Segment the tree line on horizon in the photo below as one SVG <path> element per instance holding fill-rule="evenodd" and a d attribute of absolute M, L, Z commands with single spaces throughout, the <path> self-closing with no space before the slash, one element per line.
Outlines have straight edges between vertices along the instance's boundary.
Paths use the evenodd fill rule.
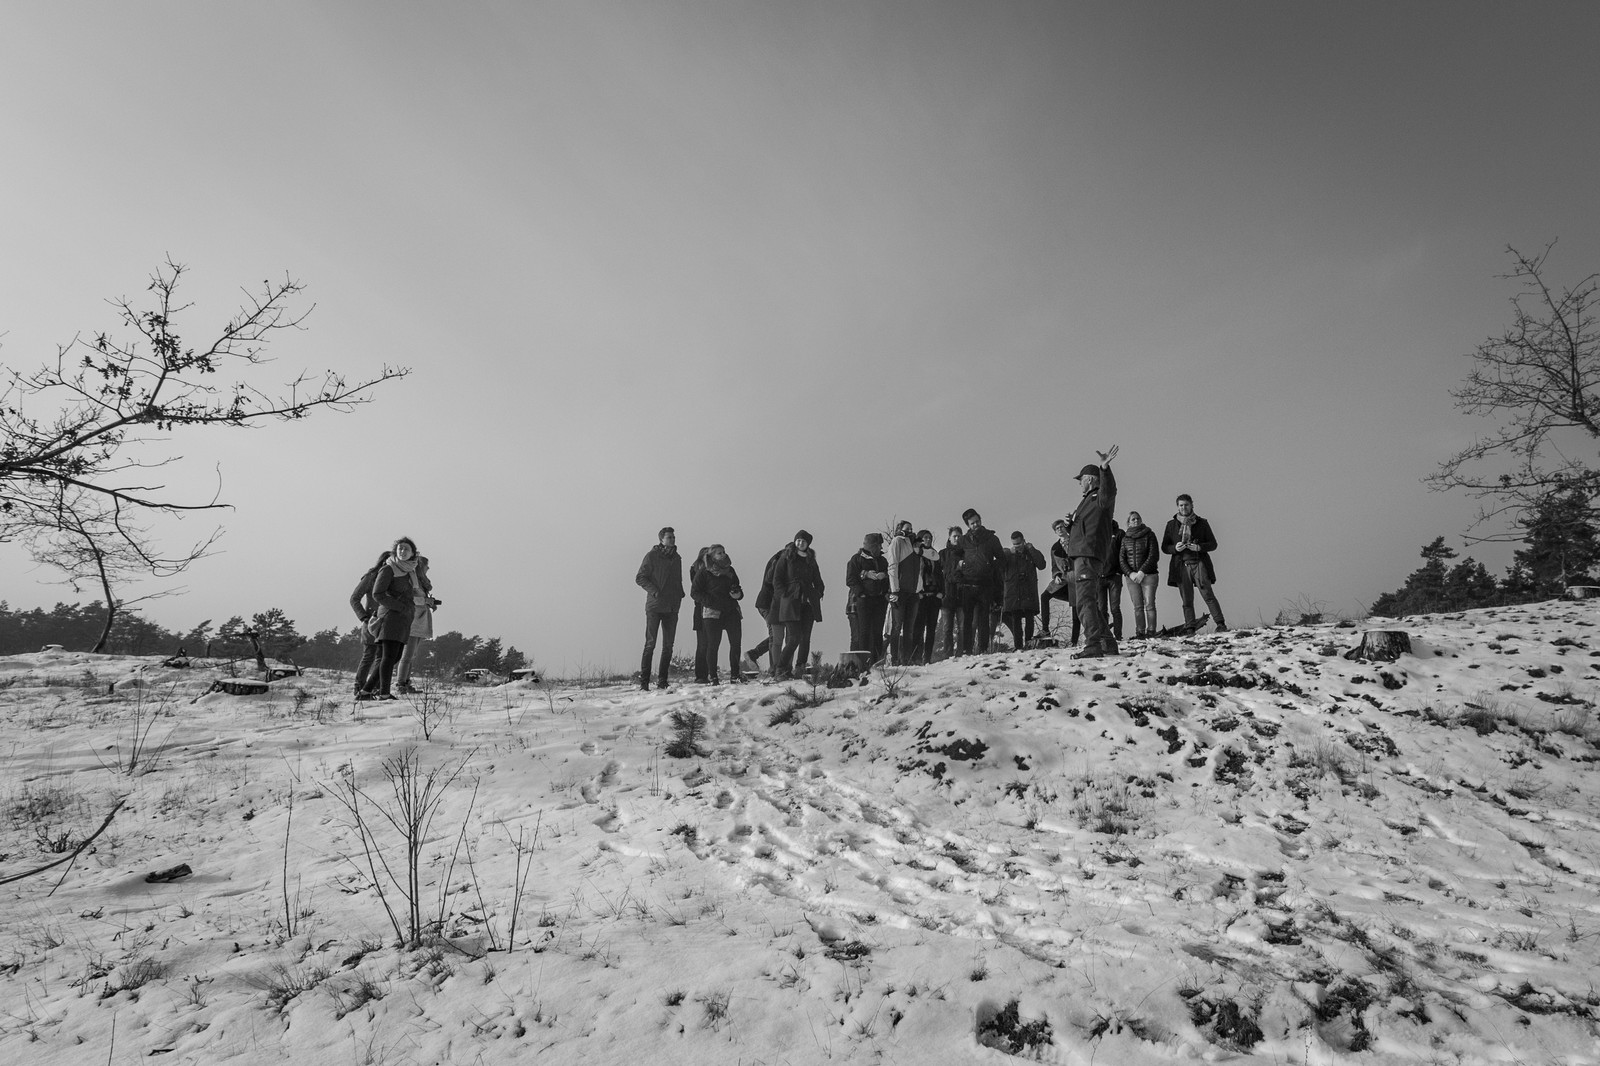
<path fill-rule="evenodd" d="M 1512 564 L 1499 580 L 1470 555 L 1450 565 L 1457 554 L 1440 535 L 1420 550 L 1424 563 L 1409 575 L 1399 589 L 1382 594 L 1370 607 L 1370 614 L 1391 618 L 1540 601 L 1561 596 L 1569 586 L 1596 584 L 1595 573 L 1600 567 L 1600 531 L 1595 522 L 1587 489 L 1570 487 L 1546 494 L 1516 523 L 1524 532 L 1523 547 L 1514 553 Z"/>
<path fill-rule="evenodd" d="M 307 667 L 352 670 L 362 655 L 362 637 L 359 625 L 343 632 L 330 627 L 305 638 L 281 609 L 275 607 L 252 615 L 248 621 L 237 614 L 215 627 L 209 619 L 185 632 L 168 630 L 128 607 L 118 611 L 102 650 L 109 654 L 142 655 L 175 654 L 180 648 L 191 656 L 245 659 L 256 653 L 246 630 L 253 631 L 265 656 Z M 13 610 L 6 601 L 0 600 L 0 655 L 34 652 L 54 643 L 71 650 L 90 650 L 101 637 L 106 615 L 104 604 L 97 600 L 86 605 L 58 603 L 51 609 Z M 450 677 L 477 667 L 502 675 L 529 665 L 526 655 L 513 646 L 505 646 L 499 637 L 485 638 L 452 630 L 422 643 L 417 671 L 424 676 Z"/>

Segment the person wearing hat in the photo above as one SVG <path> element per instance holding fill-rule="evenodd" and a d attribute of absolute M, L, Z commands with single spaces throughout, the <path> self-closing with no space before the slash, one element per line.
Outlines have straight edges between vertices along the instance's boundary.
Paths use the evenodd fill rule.
<path fill-rule="evenodd" d="M 888 564 L 882 549 L 884 536 L 876 531 L 864 535 L 862 549 L 851 557 L 846 566 L 846 583 L 854 608 L 851 618 L 851 651 L 869 652 L 869 665 L 875 665 L 884 656 L 884 626 L 887 613 L 890 585 Z"/>
<path fill-rule="evenodd" d="M 980 654 L 987 654 L 994 627 L 993 610 L 999 605 L 1003 588 L 1003 572 L 1004 550 L 997 535 L 982 525 L 981 515 L 970 507 L 961 516 L 968 530 L 961 536 L 958 568 L 959 604 L 962 628 L 961 651 L 965 654 L 975 650 Z"/>
<path fill-rule="evenodd" d="M 1117 487 L 1109 464 L 1119 451 L 1115 444 L 1106 452 L 1097 452 L 1102 463 L 1085 465 L 1077 476 L 1081 489 L 1081 499 L 1071 518 L 1067 550 L 1073 569 L 1074 604 L 1083 628 L 1084 646 L 1073 658 L 1089 658 L 1118 655 L 1118 648 L 1107 625 L 1102 577 L 1113 564 L 1111 556 L 1114 545 L 1114 515 Z"/>
<path fill-rule="evenodd" d="M 674 528 L 667 526 L 658 531 L 658 543 L 644 557 L 636 576 L 636 583 L 646 591 L 645 620 L 645 638 L 640 677 L 641 689 L 648 690 L 650 686 L 651 666 L 659 635 L 662 650 L 659 663 L 658 688 L 666 688 L 679 610 L 685 593 L 683 581 L 682 560 L 676 549 Z"/>
<path fill-rule="evenodd" d="M 774 680 L 793 678 L 797 656 L 803 670 L 810 654 L 810 635 L 813 624 L 822 620 L 820 601 L 825 591 L 819 565 L 811 548 L 813 537 L 803 529 L 796 533 L 791 543 L 782 550 L 774 564 L 772 581 L 777 617 L 783 628 L 783 641 Z"/>
<path fill-rule="evenodd" d="M 1198 588 L 1218 631 L 1227 629 L 1221 608 L 1212 590 L 1216 577 L 1210 554 L 1218 546 L 1208 521 L 1194 514 L 1192 498 L 1186 493 L 1176 497 L 1177 514 L 1166 524 L 1161 546 L 1162 551 L 1171 555 L 1167 585 L 1178 587 L 1186 625 L 1194 622 L 1194 592 Z"/>

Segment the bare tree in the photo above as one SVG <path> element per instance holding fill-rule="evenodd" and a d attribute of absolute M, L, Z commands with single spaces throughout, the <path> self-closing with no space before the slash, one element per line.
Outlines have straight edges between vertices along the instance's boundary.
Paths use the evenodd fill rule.
<path fill-rule="evenodd" d="M 152 554 L 147 548 L 146 530 L 129 526 L 118 503 L 71 487 L 59 485 L 49 525 L 34 525 L 23 530 L 21 538 L 35 561 L 63 572 L 63 581 L 78 592 L 84 584 L 99 584 L 105 607 L 105 620 L 92 652 L 103 652 L 120 611 L 136 604 L 184 591 L 180 589 L 163 589 L 130 599 L 119 598 L 117 589 L 133 578 L 147 574 L 160 578 L 174 576 L 195 559 L 204 555 L 217 534 L 192 547 L 184 557 L 170 558 Z"/>
<path fill-rule="evenodd" d="M 1501 518 L 1519 518 L 1552 493 L 1579 490 L 1590 500 L 1600 491 L 1600 470 L 1592 466 L 1587 454 L 1600 438 L 1600 335 L 1595 322 L 1600 273 L 1592 273 L 1570 288 L 1554 289 L 1543 276 L 1553 242 L 1531 258 L 1508 246 L 1515 265 L 1504 277 L 1518 283 L 1520 290 L 1511 299 L 1514 311 L 1513 325 L 1502 335 L 1485 340 L 1472 355 L 1476 365 L 1462 386 L 1452 392 L 1459 410 L 1501 420 L 1498 428 L 1445 461 L 1426 481 L 1434 489 L 1462 488 L 1483 502 L 1473 527 Z M 1475 539 L 1521 539 L 1521 529 Z"/>
<path fill-rule="evenodd" d="M 248 426 L 276 419 L 295 421 L 322 407 L 342 412 L 368 400 L 375 385 L 408 375 L 409 369 L 385 365 L 377 375 L 352 382 L 331 370 L 318 377 L 304 372 L 273 394 L 263 391 L 245 377 L 268 360 L 264 349 L 278 331 L 301 329 L 311 307 L 298 307 L 304 286 L 296 280 L 264 281 L 258 292 L 247 291 L 238 311 L 209 342 L 191 348 L 178 333 L 175 319 L 190 308 L 175 297 L 186 268 L 170 260 L 150 278 L 147 306 L 137 307 L 127 297 L 111 301 L 124 334 L 79 335 L 58 348 L 55 359 L 30 374 L 11 370 L 0 394 L 0 538 L 24 541 L 36 560 L 63 569 L 69 576 L 102 580 L 110 616 L 117 609 L 112 584 L 137 573 L 171 577 L 207 553 L 218 533 L 167 556 L 157 549 L 146 522 L 151 518 L 224 508 L 219 488 L 209 499 L 175 499 L 149 474 L 182 458 L 170 450 L 175 429 L 188 426 Z M 241 375 L 230 381 L 218 378 L 225 372 Z"/>

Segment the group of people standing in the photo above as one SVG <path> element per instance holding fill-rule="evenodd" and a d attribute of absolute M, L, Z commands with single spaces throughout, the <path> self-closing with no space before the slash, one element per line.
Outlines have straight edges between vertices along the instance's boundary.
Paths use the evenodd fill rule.
<path fill-rule="evenodd" d="M 350 605 L 361 622 L 363 653 L 355 677 L 355 700 L 396 700 L 395 686 L 402 695 L 416 692 L 410 676 L 422 640 L 433 638 L 432 610 L 443 602 L 433 597 L 428 559 L 420 555 L 413 539 L 402 536 L 362 575 L 350 597 Z"/>
<path fill-rule="evenodd" d="M 1065 601 L 1072 611 L 1072 645 L 1084 641 L 1074 659 L 1116 655 L 1124 633 L 1121 590 L 1127 587 L 1136 640 L 1157 635 L 1155 598 L 1161 554 L 1170 556 L 1167 585 L 1178 588 L 1186 625 L 1194 622 L 1197 589 L 1219 630 L 1227 626 L 1213 590 L 1216 541 L 1208 522 L 1194 514 L 1192 498 L 1183 493 L 1159 543 L 1137 511 L 1128 513 L 1126 530 L 1114 518 L 1118 487 L 1110 465 L 1118 450 L 1115 445 L 1077 474 L 1082 496 L 1072 514 L 1056 520 L 1048 563 L 1052 576 L 1042 593 L 1037 582 L 1048 561 L 1018 530 L 1007 547 L 970 507 L 959 525 L 948 527 L 945 547 L 935 548 L 933 532 L 901 520 L 889 537 L 873 531 L 845 564 L 846 614 L 850 622 L 852 650 L 864 654 L 868 665 L 886 659 L 899 664 L 926 663 L 958 654 L 987 653 L 998 623 L 1004 623 L 1018 649 L 1033 641 L 1035 614 L 1048 634 L 1052 600 Z M 766 562 L 754 606 L 766 624 L 767 636 L 741 658 L 743 588 L 724 547 L 717 543 L 701 550 L 691 568 L 687 595 L 693 603 L 696 681 L 717 683 L 722 639 L 728 638 L 728 680 L 742 681 L 768 653 L 773 680 L 790 679 L 809 657 L 811 628 L 820 620 L 824 583 L 808 531 L 801 530 Z M 642 688 L 649 689 L 658 646 L 657 685 L 666 686 L 679 610 L 686 593 L 673 527 L 664 527 L 640 566 L 635 580 L 646 592 L 646 637 L 639 676 Z"/>

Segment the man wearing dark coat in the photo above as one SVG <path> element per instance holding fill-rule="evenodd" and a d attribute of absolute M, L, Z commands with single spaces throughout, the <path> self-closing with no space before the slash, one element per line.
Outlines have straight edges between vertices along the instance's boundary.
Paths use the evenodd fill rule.
<path fill-rule="evenodd" d="M 1107 626 L 1102 576 L 1113 563 L 1111 556 L 1114 542 L 1114 516 L 1117 486 L 1109 464 L 1119 450 L 1115 445 L 1106 452 L 1099 452 L 1101 465 L 1087 464 L 1078 474 L 1082 496 L 1071 518 L 1067 553 L 1073 565 L 1074 603 L 1084 631 L 1084 646 L 1073 658 L 1091 658 L 1118 655 L 1118 648 Z"/>
<path fill-rule="evenodd" d="M 1003 589 L 1003 568 L 1004 550 L 997 535 L 982 524 L 981 514 L 969 507 L 961 516 L 968 529 L 960 538 L 957 580 L 960 598 L 959 609 L 962 624 L 961 649 L 963 655 L 975 651 L 983 655 L 988 652 L 994 624 L 991 613 L 999 603 Z"/>
<path fill-rule="evenodd" d="M 883 534 L 871 531 L 864 536 L 862 549 L 851 557 L 846 566 L 846 583 L 853 605 L 851 616 L 852 650 L 869 652 L 869 665 L 874 665 L 884 657 L 885 644 L 884 627 L 889 601 L 890 584 L 889 565 L 882 550 Z"/>
<path fill-rule="evenodd" d="M 685 594 L 682 571 L 682 560 L 675 547 L 675 531 L 669 525 L 658 532 L 658 544 L 645 555 L 636 576 L 636 583 L 646 591 L 645 620 L 645 636 L 640 679 L 642 689 L 649 690 L 652 660 L 660 633 L 662 647 L 659 666 L 658 688 L 666 688 L 679 608 Z"/>
<path fill-rule="evenodd" d="M 777 616 L 783 627 L 783 644 L 774 680 L 793 678 L 797 655 L 803 671 L 810 653 L 810 635 L 813 624 L 822 619 L 820 602 L 824 593 L 824 585 L 817 559 L 811 550 L 812 536 L 803 529 L 796 533 L 792 543 L 781 551 L 773 567 L 773 588 Z"/>
<path fill-rule="evenodd" d="M 1178 587 L 1186 625 L 1194 621 L 1194 592 L 1198 588 L 1218 630 L 1227 629 L 1222 610 L 1212 590 L 1216 577 L 1210 554 L 1218 546 L 1208 521 L 1194 514 L 1192 498 L 1186 493 L 1176 497 L 1177 514 L 1166 524 L 1161 546 L 1163 552 L 1171 555 L 1167 585 Z"/>

